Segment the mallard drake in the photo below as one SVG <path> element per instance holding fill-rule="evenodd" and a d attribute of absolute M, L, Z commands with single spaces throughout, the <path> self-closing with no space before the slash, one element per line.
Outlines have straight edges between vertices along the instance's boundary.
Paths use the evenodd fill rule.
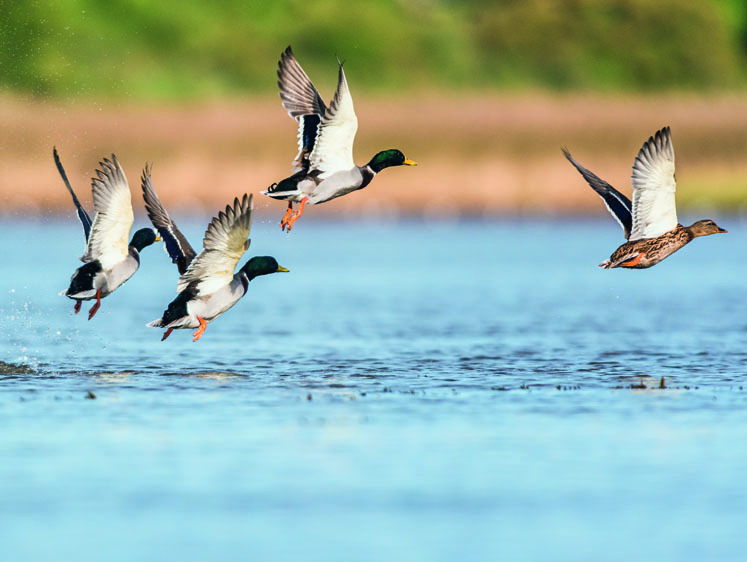
<path fill-rule="evenodd" d="M 166 329 L 161 341 L 168 337 L 174 329 L 188 329 L 197 328 L 193 335 L 193 342 L 199 340 L 205 331 L 207 324 L 234 306 L 246 293 L 250 282 L 257 276 L 290 271 L 279 265 L 275 258 L 268 256 L 253 257 L 234 274 L 235 266 L 250 245 L 249 237 L 252 219 L 253 197 L 245 194 L 241 200 L 235 198 L 233 203 L 211 220 L 204 237 L 202 251 L 197 254 L 166 211 L 157 196 L 151 180 L 150 168 L 146 166 L 141 181 L 147 214 L 164 241 L 166 249 L 181 274 L 177 284 L 178 296 L 169 304 L 162 317 L 151 322 L 146 326 Z"/>
<path fill-rule="evenodd" d="M 109 295 L 130 278 L 139 268 L 141 250 L 159 240 L 153 230 L 147 227 L 136 231 L 128 245 L 127 239 L 134 220 L 129 187 L 124 173 L 114 154 L 99 163 L 101 169 L 96 171 L 97 177 L 92 178 L 92 198 L 96 213 L 93 222 L 80 203 L 70 184 L 55 147 L 52 153 L 58 170 L 73 200 L 86 237 L 85 254 L 80 258 L 85 264 L 76 270 L 71 277 L 70 286 L 59 294 L 76 301 L 74 311 L 78 315 L 83 300 L 97 300 L 88 313 L 91 320 L 101 306 L 101 299 Z"/>
<path fill-rule="evenodd" d="M 299 151 L 293 163 L 292 176 L 272 185 L 261 193 L 275 199 L 288 200 L 288 208 L 280 224 L 282 229 L 290 231 L 304 210 L 305 204 L 319 204 L 366 187 L 380 171 L 388 167 L 403 165 L 415 166 L 417 162 L 409 161 L 399 149 L 384 150 L 378 153 L 364 166 L 356 166 L 353 160 L 353 145 L 358 124 L 342 63 L 338 60 L 339 69 L 337 90 L 329 107 L 325 106 L 321 96 L 295 58 L 289 45 L 281 56 L 277 73 L 282 105 L 298 123 L 298 139 Z M 292 202 L 299 202 L 300 206 L 294 211 Z"/>
<path fill-rule="evenodd" d="M 657 132 L 644 143 L 635 159 L 632 172 L 633 202 L 609 184 L 579 164 L 564 147 L 563 152 L 565 156 L 603 200 L 609 211 L 620 224 L 628 241 L 615 250 L 608 260 L 604 261 L 598 265 L 606 269 L 620 267 L 642 269 L 655 265 L 684 246 L 696 237 L 727 232 L 710 219 L 700 220 L 686 227 L 678 223 L 676 212 L 675 195 L 676 188 L 674 151 L 672 145 L 670 128 L 667 126 Z"/>

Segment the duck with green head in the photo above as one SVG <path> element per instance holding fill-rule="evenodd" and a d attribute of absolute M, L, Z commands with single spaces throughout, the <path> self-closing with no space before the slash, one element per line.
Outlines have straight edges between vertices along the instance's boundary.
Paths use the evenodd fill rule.
<path fill-rule="evenodd" d="M 100 162 L 100 170 L 96 170 L 97 177 L 92 179 L 92 197 L 96 213 L 93 222 L 80 203 L 69 182 L 55 148 L 53 154 L 57 168 L 73 200 L 86 237 L 86 249 L 80 261 L 86 262 L 72 274 L 69 287 L 60 294 L 76 301 L 74 307 L 75 315 L 80 311 L 83 300 L 97 300 L 88 313 L 91 320 L 101 306 L 101 299 L 109 295 L 128 280 L 139 269 L 141 251 L 159 239 L 153 229 L 145 228 L 137 230 L 128 244 L 128 236 L 134 220 L 130 190 L 124 173 L 115 155 Z"/>
<path fill-rule="evenodd" d="M 337 90 L 329 108 L 325 105 L 319 93 L 295 58 L 290 45 L 281 56 L 278 71 L 280 94 L 283 106 L 298 123 L 299 151 L 293 163 L 293 175 L 269 187 L 263 194 L 275 199 L 288 201 L 288 208 L 280 224 L 282 229 L 290 231 L 303 212 L 306 203 L 313 205 L 322 203 L 366 187 L 381 170 L 389 167 L 405 165 L 413 167 L 417 163 L 407 159 L 399 149 L 391 149 L 378 152 L 365 166 L 356 166 L 353 160 L 353 146 L 358 124 L 342 63 L 338 60 L 339 69 Z M 301 203 L 297 210 L 293 209 L 293 202 Z"/>
<path fill-rule="evenodd" d="M 171 218 L 156 195 L 151 179 L 150 168 L 146 166 L 141 183 L 147 213 L 157 231 L 162 234 L 166 249 L 181 274 L 177 284 L 178 295 L 167 307 L 160 318 L 150 322 L 147 326 L 167 329 L 161 340 L 165 340 L 175 329 L 196 329 L 193 335 L 193 341 L 199 340 L 205 331 L 208 323 L 217 318 L 236 304 L 246 293 L 251 281 L 260 276 L 289 270 L 279 265 L 275 258 L 268 256 L 253 257 L 234 274 L 235 266 L 249 247 L 254 197 L 245 195 L 241 199 L 235 198 L 233 203 L 211 220 L 204 237 L 202 251 L 197 254 Z"/>

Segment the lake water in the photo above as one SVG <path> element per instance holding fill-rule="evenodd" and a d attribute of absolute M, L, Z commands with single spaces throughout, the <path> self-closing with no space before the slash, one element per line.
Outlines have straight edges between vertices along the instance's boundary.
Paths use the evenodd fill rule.
<path fill-rule="evenodd" d="M 72 314 L 72 302 L 59 296 L 82 253 L 83 236 L 72 214 L 69 220 L 27 221 L 6 219 L 0 228 L 3 252 L 0 304 L 0 554 L 1 560 L 436 560 L 743 560 L 747 549 L 747 387 L 746 227 L 736 218 L 718 219 L 730 234 L 699 239 L 649 271 L 603 271 L 596 267 L 622 240 L 614 221 L 327 223 L 304 217 L 289 236 L 272 223 L 256 220 L 249 255 L 272 254 L 292 272 L 255 279 L 245 297 L 192 344 L 190 331 L 178 331 L 161 343 L 161 331 L 145 327 L 174 296 L 176 271 L 160 247 L 145 249 L 139 273 L 105 301 L 93 321 Z M 184 229 L 196 247 L 205 225 L 191 221 Z"/>

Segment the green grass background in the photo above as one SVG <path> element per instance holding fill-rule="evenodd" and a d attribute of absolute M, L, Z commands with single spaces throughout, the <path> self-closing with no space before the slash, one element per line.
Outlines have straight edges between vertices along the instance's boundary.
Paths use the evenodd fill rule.
<path fill-rule="evenodd" d="M 356 61 L 356 89 L 383 94 L 435 90 L 459 92 L 490 89 L 621 92 L 676 91 L 743 91 L 747 85 L 747 10 L 744 0 L 412 0 L 343 1 L 339 0 L 233 0 L 215 1 L 161 0 L 0 0 L 0 89 L 32 96 L 91 99 L 95 97 L 170 100 L 234 96 L 275 91 L 274 63 L 287 44 L 292 44 L 299 60 L 321 88 L 335 85 L 334 56 Z"/>

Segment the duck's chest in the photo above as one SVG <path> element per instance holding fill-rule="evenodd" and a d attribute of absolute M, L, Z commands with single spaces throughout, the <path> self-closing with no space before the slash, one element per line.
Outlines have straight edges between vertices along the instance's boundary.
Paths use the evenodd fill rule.
<path fill-rule="evenodd" d="M 130 278 L 131 278 L 138 269 L 140 264 L 139 256 L 131 253 L 126 259 L 112 266 L 111 268 L 103 270 L 102 274 L 98 275 L 94 282 L 94 288 L 101 290 L 103 296 L 107 295 L 113 292 Z"/>
<path fill-rule="evenodd" d="M 325 178 L 318 184 L 309 198 L 309 203 L 316 204 L 324 202 L 347 194 L 362 188 L 366 186 L 370 182 L 373 177 L 366 179 L 358 167 L 351 170 L 341 171 L 336 172 Z"/>
<path fill-rule="evenodd" d="M 241 277 L 237 276 L 230 284 L 208 295 L 201 295 L 196 299 L 188 303 L 188 312 L 190 316 L 196 317 L 198 316 L 206 320 L 211 320 L 217 317 L 235 305 L 245 294 L 247 285 L 243 283 Z"/>

